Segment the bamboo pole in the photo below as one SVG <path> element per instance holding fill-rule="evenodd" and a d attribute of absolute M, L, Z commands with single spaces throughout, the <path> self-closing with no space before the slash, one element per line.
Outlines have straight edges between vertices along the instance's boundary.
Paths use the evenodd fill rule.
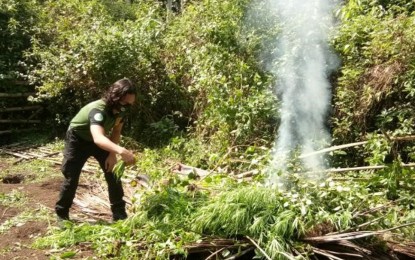
<path fill-rule="evenodd" d="M 0 109 L 0 112 L 5 112 L 20 111 L 35 110 L 41 108 L 41 106 L 37 105 L 33 105 L 35 106 L 25 106 L 15 107 L 11 107 Z"/>
<path fill-rule="evenodd" d="M 33 157 L 18 153 L 10 151 L 4 150 L 2 150 L 2 154 L 3 153 L 17 157 L 25 159 L 33 159 Z"/>
<path fill-rule="evenodd" d="M 22 129 L 6 130 L 0 131 L 0 135 L 5 134 L 16 133 L 21 132 L 25 132 L 32 131 L 35 129 L 31 128 L 27 128 L 29 129 Z"/>
<path fill-rule="evenodd" d="M 32 153 L 28 152 L 30 153 L 26 153 L 26 155 L 31 156 L 33 157 L 30 159 L 40 159 L 48 157 L 50 157 L 60 154 L 60 152 L 56 152 L 44 154 L 36 154 Z M 13 164 L 17 164 L 26 159 L 28 158 L 20 158 L 20 159 L 14 162 L 13 163 Z"/>
<path fill-rule="evenodd" d="M 317 151 L 305 154 L 300 155 L 299 158 L 304 158 L 319 154 L 324 153 L 326 153 L 332 151 L 346 148 L 351 147 L 362 145 L 366 144 L 368 141 L 360 141 L 362 142 L 358 142 L 346 144 L 342 145 L 334 146 Z"/>
<path fill-rule="evenodd" d="M 28 92 L 26 93 L 0 93 L 0 97 L 5 98 L 9 98 L 22 97 L 26 97 L 37 94 L 32 92 Z"/>
<path fill-rule="evenodd" d="M 13 130 L 2 130 L 4 131 L 0 131 L 0 135 L 5 134 L 13 133 Z"/>
<path fill-rule="evenodd" d="M 359 141 L 361 142 L 357 142 L 346 144 L 334 146 L 317 151 L 305 154 L 300 155 L 299 157 L 300 159 L 323 153 L 325 153 L 333 151 L 350 147 L 359 146 L 368 143 L 368 141 Z M 410 136 L 399 137 L 389 138 L 393 141 L 410 141 L 415 140 L 415 135 L 412 135 Z"/>
<path fill-rule="evenodd" d="M 1 121 L 0 119 L 0 123 L 41 123 L 41 120 L 32 120 L 16 119 L 12 120 L 8 119 L 2 119 Z"/>
<path fill-rule="evenodd" d="M 325 170 L 317 171 L 302 172 L 297 172 L 298 174 L 302 174 L 321 173 L 331 173 L 340 172 L 353 171 L 372 170 L 383 169 L 389 167 L 385 165 L 375 165 L 373 166 L 362 166 L 358 167 L 342 168 L 334 168 Z M 415 167 L 415 163 L 409 163 L 407 164 L 401 164 L 401 167 Z"/>

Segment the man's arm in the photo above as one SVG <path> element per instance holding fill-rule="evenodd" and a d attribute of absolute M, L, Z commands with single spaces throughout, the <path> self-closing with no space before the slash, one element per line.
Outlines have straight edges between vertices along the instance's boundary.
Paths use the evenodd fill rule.
<path fill-rule="evenodd" d="M 111 153 L 119 154 L 121 156 L 122 160 L 126 162 L 127 164 L 131 164 L 135 161 L 133 153 L 115 143 L 114 141 L 119 142 L 122 125 L 118 128 L 119 127 L 114 127 L 113 132 L 111 136 L 111 139 L 105 136 L 105 131 L 102 126 L 95 124 L 90 125 L 90 130 L 95 144 L 101 148 Z"/>
<path fill-rule="evenodd" d="M 110 139 L 113 143 L 118 144 L 120 141 L 121 132 L 123 125 L 123 123 L 120 123 L 118 124 L 113 127 Z"/>

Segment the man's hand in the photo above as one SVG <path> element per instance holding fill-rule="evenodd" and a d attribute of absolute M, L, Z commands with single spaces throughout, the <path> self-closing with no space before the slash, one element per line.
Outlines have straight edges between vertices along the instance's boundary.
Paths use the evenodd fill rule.
<path fill-rule="evenodd" d="M 128 165 L 134 164 L 135 163 L 135 159 L 134 154 L 130 151 L 124 148 L 122 148 L 122 150 L 120 154 L 121 157 L 124 162 Z"/>
<path fill-rule="evenodd" d="M 108 172 L 112 172 L 113 169 L 115 164 L 116 164 L 117 160 L 116 155 L 113 153 L 109 153 L 109 154 L 105 162 L 105 170 Z"/>

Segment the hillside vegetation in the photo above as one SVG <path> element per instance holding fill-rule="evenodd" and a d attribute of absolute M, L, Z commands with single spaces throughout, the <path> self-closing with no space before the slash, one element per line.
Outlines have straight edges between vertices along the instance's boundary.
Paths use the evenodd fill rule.
<path fill-rule="evenodd" d="M 303 169 L 296 157 L 292 161 L 289 186 L 283 191 L 265 185 L 267 168 L 280 120 L 280 100 L 274 89 L 276 77 L 266 69 L 280 32 L 279 21 L 267 8 L 266 0 L 220 0 L 176 1 L 172 10 L 166 7 L 166 1 L 57 0 L 53 1 L 19 0 L 0 0 L 0 92 L 12 92 L 10 82 L 26 81 L 35 86 L 38 93 L 30 99 L 47 107 L 47 126 L 62 134 L 72 117 L 82 105 L 99 97 L 111 83 L 122 77 L 132 78 L 139 88 L 138 101 L 128 119 L 122 142 L 139 153 L 136 170 L 151 177 L 151 190 L 137 189 L 137 197 L 130 209 L 131 216 L 127 221 L 109 225 L 68 224 L 67 230 L 52 230 L 50 236 L 37 240 L 36 247 L 64 247 L 91 240 L 98 256 L 105 257 L 164 259 L 174 256 L 191 256 L 190 246 L 217 239 L 231 239 L 233 244 L 207 256 L 213 258 L 240 257 L 254 250 L 258 258 L 279 259 L 305 259 L 318 256 L 342 257 L 334 253 L 340 245 L 347 248 L 346 252 L 372 259 L 383 257 L 415 256 L 415 237 L 414 182 L 413 169 L 404 165 L 414 161 L 415 151 L 411 138 L 403 138 L 414 134 L 415 112 L 415 2 L 407 0 L 344 0 L 336 10 L 337 27 L 332 30 L 330 44 L 339 58 L 339 67 L 329 76 L 333 95 L 327 122 L 333 146 L 367 140 L 366 145 L 331 151 L 326 158 L 328 165 L 341 168 L 368 166 L 364 171 L 327 172 L 324 178 L 317 183 L 302 178 Z M 193 173 L 183 177 L 172 173 L 172 164 L 181 163 L 208 170 L 210 175 L 200 178 Z M 125 181 L 131 184 L 131 176 L 125 175 Z M 386 168 L 370 169 L 379 165 Z"/>

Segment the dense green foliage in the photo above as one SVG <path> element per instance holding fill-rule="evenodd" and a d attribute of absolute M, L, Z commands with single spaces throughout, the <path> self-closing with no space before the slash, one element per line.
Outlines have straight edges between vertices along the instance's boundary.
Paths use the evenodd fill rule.
<path fill-rule="evenodd" d="M 124 1 L 21 1 L 3 0 L 1 4 L 2 20 L 2 51 L 1 62 L 3 79 L 29 79 L 39 90 L 36 100 L 47 102 L 50 113 L 49 121 L 53 127 L 65 130 L 70 119 L 82 105 L 98 96 L 115 80 L 122 77 L 131 77 L 140 87 L 139 101 L 129 122 L 129 135 L 147 145 L 163 145 L 172 137 L 188 133 L 218 158 L 230 152 L 226 147 L 244 145 L 269 147 L 274 138 L 275 130 L 278 126 L 278 100 L 273 94 L 272 79 L 263 69 L 278 36 L 278 25 L 263 1 L 205 1 L 185 4 L 179 13 L 171 13 L 159 2 L 142 0 L 129 4 Z M 335 144 L 367 139 L 367 134 L 385 131 L 391 136 L 411 134 L 413 130 L 414 67 L 413 20 L 414 4 L 410 1 L 352 1 L 346 3 L 336 12 L 339 22 L 338 31 L 333 34 L 333 46 L 343 62 L 331 79 L 334 87 L 331 126 Z M 340 165 L 352 164 L 356 161 L 364 161 L 365 153 L 360 157 L 337 156 L 333 161 Z M 407 162 L 413 150 L 406 145 L 401 150 Z M 209 166 L 215 167 L 219 162 L 213 158 Z M 195 163 L 207 166 L 205 161 Z"/>
<path fill-rule="evenodd" d="M 34 26 L 37 22 L 37 14 L 39 7 L 35 1 L 16 1 L 2 0 L 0 3 L 0 87 L 1 91 L 13 91 L 7 88 L 8 84 L 16 80 L 22 80 L 26 79 L 26 72 L 25 70 L 26 64 L 23 58 L 24 52 L 31 47 L 31 38 L 35 31 Z"/>
<path fill-rule="evenodd" d="M 248 2 L 208 1 L 189 6 L 179 15 L 175 15 L 153 1 L 139 1 L 131 5 L 121 1 L 47 1 L 38 4 L 37 22 L 33 27 L 34 32 L 31 36 L 32 48 L 25 53 L 25 60 L 31 65 L 27 72 L 32 83 L 37 85 L 39 90 L 38 101 L 49 101 L 49 110 L 55 118 L 55 122 L 64 129 L 71 117 L 82 104 L 95 98 L 113 82 L 122 77 L 128 77 L 136 81 L 140 89 L 140 101 L 131 120 L 131 135 L 150 144 L 159 144 L 189 127 L 196 129 L 199 135 L 205 137 L 216 136 L 219 143 L 216 148 L 223 147 L 222 142 L 237 143 L 252 142 L 261 138 L 264 133 L 271 139 L 274 103 L 271 93 L 267 88 L 269 79 L 258 67 L 252 48 L 257 44 L 257 38 L 244 37 L 241 26 Z"/>
<path fill-rule="evenodd" d="M 334 38 L 334 46 L 341 57 L 343 62 L 339 74 L 334 99 L 333 133 L 336 142 L 341 143 L 352 142 L 359 139 L 363 139 L 365 134 L 387 132 L 392 136 L 400 136 L 414 134 L 414 107 L 413 102 L 415 82 L 414 51 L 415 45 L 413 41 L 415 34 L 413 25 L 415 17 L 413 12 L 415 5 L 412 1 L 349 1 L 339 13 L 340 21 L 339 32 Z M 412 149 L 405 147 L 405 154 L 411 153 Z"/>

